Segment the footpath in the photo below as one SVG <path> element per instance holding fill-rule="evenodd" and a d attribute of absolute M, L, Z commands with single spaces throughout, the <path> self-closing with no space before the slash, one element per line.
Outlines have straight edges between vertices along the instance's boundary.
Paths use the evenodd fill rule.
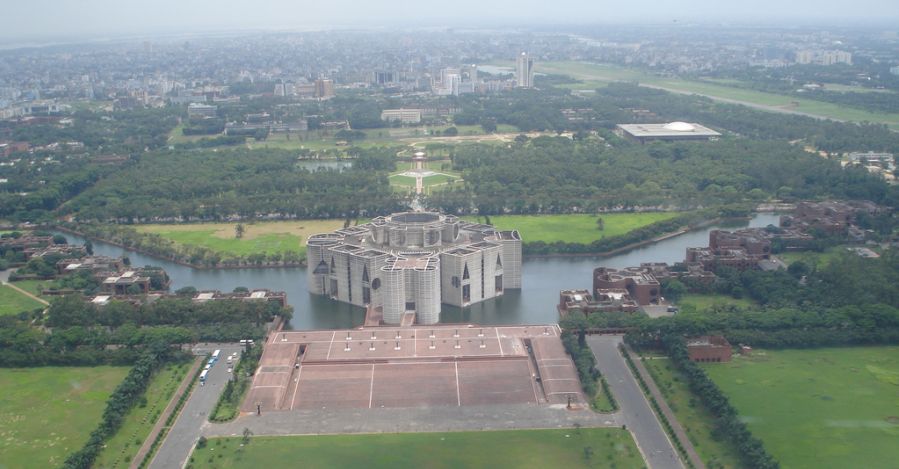
<path fill-rule="evenodd" d="M 187 390 L 195 378 L 197 370 L 205 363 L 204 357 L 198 356 L 180 384 L 178 389 L 173 394 L 167 406 L 163 411 L 141 447 L 131 462 L 129 469 L 137 469 L 150 451 L 159 434 L 163 431 L 170 416 L 174 411 L 181 399 L 181 397 Z"/>
<path fill-rule="evenodd" d="M 632 361 L 648 387 L 653 398 L 654 397 L 660 408 L 667 419 L 676 435 L 683 445 L 689 457 L 691 463 L 698 469 L 704 469 L 706 467 L 696 451 L 689 437 L 664 398 L 652 377 L 647 370 L 638 355 L 629 346 L 625 345 L 632 358 L 635 357 Z"/>

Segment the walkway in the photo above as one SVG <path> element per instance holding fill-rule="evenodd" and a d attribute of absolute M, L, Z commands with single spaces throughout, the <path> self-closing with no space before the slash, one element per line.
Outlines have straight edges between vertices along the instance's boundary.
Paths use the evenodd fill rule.
<path fill-rule="evenodd" d="M 544 405 L 514 404 L 510 405 L 465 406 L 442 406 L 415 408 L 329 409 L 281 411 L 264 413 L 260 416 L 252 414 L 242 416 L 231 422 L 220 424 L 205 423 L 202 432 L 204 436 L 240 436 L 246 427 L 255 435 L 302 435 L 399 432 L 431 432 L 566 428 L 573 428 L 577 425 L 585 428 L 600 427 L 621 427 L 620 416 L 616 414 L 600 414 L 587 410 L 567 410 L 564 405 Z"/>
<path fill-rule="evenodd" d="M 622 335 L 595 335 L 587 337 L 587 342 L 597 360 L 597 367 L 605 377 L 621 409 L 619 419 L 633 434 L 638 447 L 641 451 L 647 464 L 650 469 L 680 469 L 684 467 L 674 447 L 651 408 L 648 402 L 618 349 L 618 345 L 622 342 Z"/>

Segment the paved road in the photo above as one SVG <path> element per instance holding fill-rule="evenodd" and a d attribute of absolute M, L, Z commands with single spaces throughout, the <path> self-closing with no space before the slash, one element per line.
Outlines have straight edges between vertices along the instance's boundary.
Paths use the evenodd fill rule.
<path fill-rule="evenodd" d="M 620 407 L 619 419 L 634 435 L 637 444 L 643 454 L 649 468 L 655 469 L 684 468 L 683 464 L 680 460 L 674 447 L 668 438 L 622 356 L 617 349 L 622 340 L 622 336 L 594 335 L 586 339 L 597 360 L 597 367 L 605 377 Z"/>
<path fill-rule="evenodd" d="M 243 350 L 239 344 L 211 344 L 205 346 L 210 352 L 214 349 L 221 349 L 221 355 L 219 361 L 210 369 L 205 386 L 195 386 L 189 398 L 151 463 L 149 467 L 153 469 L 166 469 L 183 468 L 200 434 L 202 428 L 219 397 L 230 376 L 227 369 L 226 357 L 232 353 Z"/>
<path fill-rule="evenodd" d="M 567 410 L 564 405 L 555 406 L 526 404 L 475 406 L 443 406 L 416 408 L 328 409 L 263 412 L 262 416 L 250 415 L 243 416 L 234 421 L 222 424 L 207 424 L 203 430 L 204 436 L 240 436 L 245 428 L 249 428 L 255 435 L 299 435 L 353 433 L 465 431 L 520 429 L 573 428 L 578 424 L 583 427 L 621 427 L 620 416 L 616 414 L 598 414 L 588 410 Z"/>

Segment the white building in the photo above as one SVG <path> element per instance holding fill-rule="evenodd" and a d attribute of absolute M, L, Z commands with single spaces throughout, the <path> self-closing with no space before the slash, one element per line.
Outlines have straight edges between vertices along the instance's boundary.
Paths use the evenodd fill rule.
<path fill-rule="evenodd" d="M 381 114 L 381 121 L 398 121 L 404 124 L 417 124 L 421 122 L 421 109 L 384 109 Z"/>

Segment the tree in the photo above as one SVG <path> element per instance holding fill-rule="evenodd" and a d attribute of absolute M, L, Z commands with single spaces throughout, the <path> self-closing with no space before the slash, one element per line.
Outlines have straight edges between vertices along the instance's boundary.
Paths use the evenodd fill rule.
<path fill-rule="evenodd" d="M 253 434 L 253 432 L 248 428 L 244 428 L 242 435 L 243 435 L 242 440 L 243 444 L 245 445 L 250 443 L 250 438 Z"/>
<path fill-rule="evenodd" d="M 603 231 L 604 229 L 604 221 L 602 217 L 598 217 L 596 223 L 597 223 L 597 227 L 599 231 Z"/>
<path fill-rule="evenodd" d="M 242 223 L 238 223 L 235 227 L 235 238 L 240 240 L 243 236 L 245 232 L 245 227 Z"/>
<path fill-rule="evenodd" d="M 453 137 L 458 135 L 459 133 L 458 129 L 455 127 L 449 127 L 443 131 L 443 135 L 445 136 L 449 136 Z"/>

